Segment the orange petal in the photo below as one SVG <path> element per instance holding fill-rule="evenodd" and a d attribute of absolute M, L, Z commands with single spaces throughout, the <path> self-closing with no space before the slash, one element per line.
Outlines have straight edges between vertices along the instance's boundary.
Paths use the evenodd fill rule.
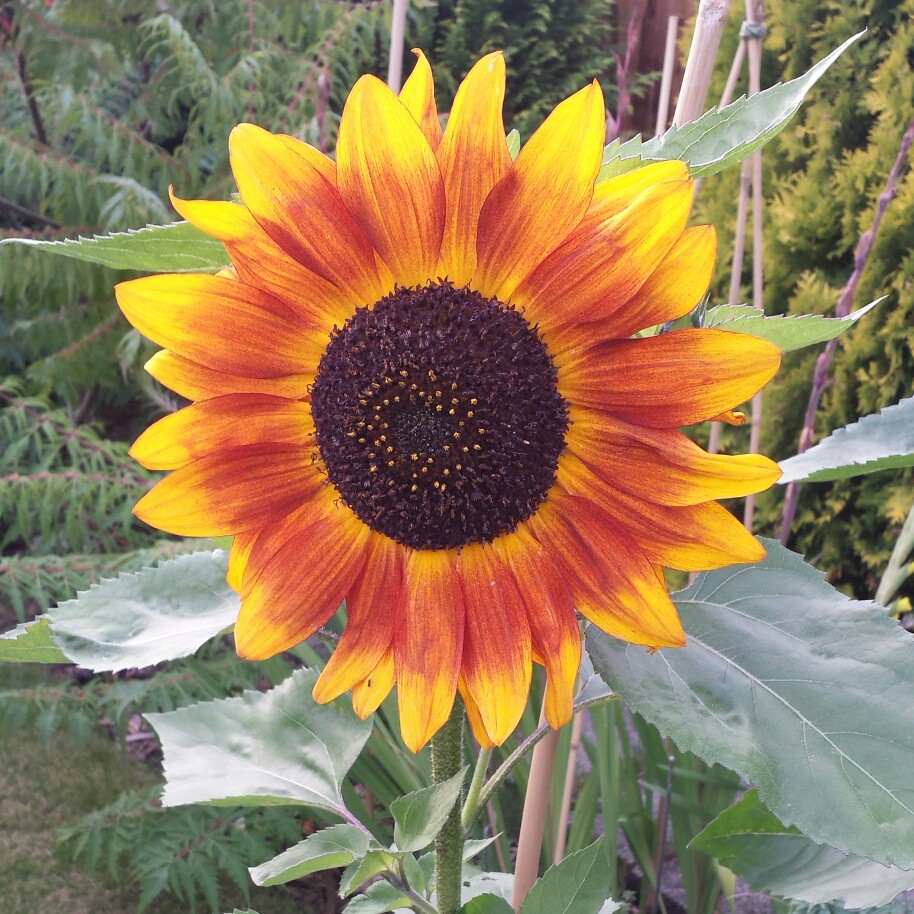
<path fill-rule="evenodd" d="M 404 742 L 416 753 L 447 720 L 453 707 L 463 648 L 465 616 L 462 593 L 456 570 L 456 553 L 452 550 L 422 550 L 409 552 L 406 569 L 406 597 L 403 623 L 395 635 L 396 674 L 401 728 Z"/>
<path fill-rule="evenodd" d="M 644 284 L 611 319 L 615 324 L 613 336 L 617 338 L 627 337 L 642 329 L 678 319 L 693 310 L 701 301 L 708 289 L 714 269 L 717 246 L 717 236 L 713 226 L 705 225 L 686 229 Z"/>
<path fill-rule="evenodd" d="M 305 144 L 293 145 L 251 124 L 242 124 L 233 129 L 229 142 L 232 168 L 242 197 L 256 220 L 283 250 L 310 270 L 334 284 L 360 305 L 378 300 L 387 290 L 379 274 L 371 244 L 348 212 L 335 185 L 326 176 L 330 167 L 324 155 Z"/>
<path fill-rule="evenodd" d="M 568 234 L 581 220 L 592 199 L 594 182 L 599 169 L 605 132 L 605 113 L 600 86 L 595 82 L 557 106 L 524 147 L 510 169 L 490 193 L 481 210 L 477 240 L 478 261 L 473 286 L 484 295 L 509 300 L 515 288 Z"/>
<path fill-rule="evenodd" d="M 160 274 L 120 283 L 114 288 L 118 304 L 130 323 L 141 333 L 156 343 L 192 361 L 229 374 L 259 378 L 271 378 L 300 373 L 305 366 L 316 366 L 327 341 L 326 335 L 309 329 L 276 299 L 244 283 L 218 276 L 190 274 Z"/>
<path fill-rule="evenodd" d="M 156 352 L 144 366 L 146 371 L 161 384 L 189 400 L 200 401 L 219 396 L 238 393 L 260 393 L 292 399 L 305 398 L 314 379 L 314 373 L 281 376 L 274 378 L 250 378 L 214 370 L 166 350 Z"/>
<path fill-rule="evenodd" d="M 545 666 L 548 678 L 544 702 L 545 717 L 552 727 L 558 729 L 571 719 L 576 680 L 582 654 L 580 632 L 571 596 L 560 568 L 545 549 L 529 533 L 525 523 L 511 534 L 497 538 L 492 544 L 510 568 L 522 597 L 531 631 L 534 660 Z"/>
<path fill-rule="evenodd" d="M 421 49 L 412 49 L 412 53 L 417 57 L 416 65 L 404 84 L 399 94 L 400 100 L 417 123 L 433 151 L 437 149 L 442 137 L 442 133 L 434 96 L 434 83 L 431 68 L 427 59 Z"/>
<path fill-rule="evenodd" d="M 405 549 L 396 542 L 380 534 L 371 534 L 367 545 L 365 564 L 359 577 L 346 597 L 348 617 L 344 633 L 314 687 L 313 698 L 320 703 L 331 701 L 368 677 L 383 657 L 390 653 L 394 635 L 395 622 L 402 610 Z"/>
<path fill-rule="evenodd" d="M 357 716 L 364 719 L 376 711 L 387 697 L 395 683 L 395 664 L 393 650 L 389 650 L 383 655 L 369 675 L 363 680 L 353 686 L 352 695 L 353 709 Z"/>
<path fill-rule="evenodd" d="M 259 528 L 288 513 L 312 496 L 322 478 L 312 463 L 311 448 L 269 445 L 238 448 L 203 457 L 175 471 L 155 485 L 135 506 L 134 514 L 148 525 L 182 536 L 224 536 Z"/>
<path fill-rule="evenodd" d="M 335 323 L 342 323 L 362 301 L 353 299 L 326 279 L 299 263 L 267 234 L 244 205 L 220 201 L 182 200 L 170 192 L 171 202 L 179 214 L 194 226 L 223 242 L 241 280 L 275 296 L 308 323 L 329 329 Z"/>
<path fill-rule="evenodd" d="M 536 538 L 563 568 L 577 609 L 588 619 L 607 633 L 632 643 L 656 648 L 682 646 L 685 642 L 685 636 L 676 610 L 657 571 L 640 548 L 607 516 L 588 500 L 571 496 L 559 490 L 553 490 L 548 500 L 528 521 Z"/>
<path fill-rule="evenodd" d="M 144 431 L 131 448 L 130 455 L 146 468 L 156 470 L 176 469 L 202 456 L 241 446 L 267 443 L 306 446 L 313 444 L 314 429 L 308 404 L 291 400 L 259 394 L 234 394 L 202 401 L 164 417 Z"/>
<path fill-rule="evenodd" d="M 559 460 L 559 480 L 561 487 L 570 493 L 595 503 L 636 542 L 644 549 L 651 561 L 667 567 L 691 572 L 716 569 L 738 563 L 755 563 L 765 556 L 765 550 L 737 519 L 715 501 L 691 506 L 669 506 L 639 498 L 614 487 L 567 451 Z"/>
<path fill-rule="evenodd" d="M 731 456 L 709 454 L 677 430 L 647 428 L 629 423 L 607 414 L 572 406 L 571 421 L 566 437 L 566 445 L 569 452 L 578 456 L 596 472 L 616 487 L 648 500 L 667 505 L 691 505 L 720 498 L 737 497 L 760 492 L 774 484 L 782 473 L 778 465 L 763 455 L 749 454 Z"/>
<path fill-rule="evenodd" d="M 234 537 L 230 551 L 226 579 L 228 584 L 237 592 L 241 591 L 243 580 L 252 549 L 260 532 L 259 529 L 238 534 Z"/>
<path fill-rule="evenodd" d="M 513 297 L 514 302 L 528 309 L 532 320 L 539 323 L 546 333 L 554 324 L 579 323 L 603 318 L 621 308 L 647 281 L 685 229 L 693 197 L 693 186 L 691 180 L 654 184 L 622 212 L 585 231 L 579 228 L 530 275 L 520 284 Z"/>
<path fill-rule="evenodd" d="M 708 329 L 687 329 L 641 339 L 610 341 L 559 359 L 559 387 L 565 397 L 573 403 L 603 410 L 638 424 L 654 427 L 679 427 L 703 421 L 748 400 L 774 376 L 781 362 L 781 350 L 767 341 L 744 334 Z"/>
<path fill-rule="evenodd" d="M 501 51 L 484 56 L 477 62 L 458 88 L 445 133 L 436 155 L 443 176 L 447 201 L 447 209 L 441 253 L 442 271 L 458 288 L 470 282 L 476 266 L 477 228 L 480 212 L 488 194 L 507 172 L 511 166 L 502 116 L 502 108 L 505 91 L 505 64 Z"/>
<path fill-rule="evenodd" d="M 489 545 L 472 544 L 464 547 L 459 553 L 459 570 L 463 591 L 466 619 L 461 676 L 491 740 L 500 746 L 515 729 L 525 708 L 532 674 L 531 641 L 526 608 L 513 577 Z"/>
<path fill-rule="evenodd" d="M 747 416 L 745 412 L 734 410 L 728 410 L 718 415 L 713 417 L 712 416 L 710 421 L 719 421 L 734 426 L 743 426 L 747 420 Z"/>
<path fill-rule="evenodd" d="M 341 119 L 337 149 L 338 185 L 342 199 L 390 270 L 396 283 L 407 286 L 425 283 L 435 274 L 441 243 L 445 212 L 444 188 L 439 168 L 428 142 L 411 114 L 385 84 L 373 76 L 366 75 L 360 78 L 349 95 Z"/>
<path fill-rule="evenodd" d="M 284 518 L 277 527 L 261 534 L 253 548 L 242 592 L 242 605 L 234 631 L 238 655 L 251 660 L 266 659 L 303 641 L 332 616 L 351 587 L 365 560 L 365 546 L 370 530 L 346 508 L 326 498 L 315 498 L 298 513 L 294 523 Z"/>

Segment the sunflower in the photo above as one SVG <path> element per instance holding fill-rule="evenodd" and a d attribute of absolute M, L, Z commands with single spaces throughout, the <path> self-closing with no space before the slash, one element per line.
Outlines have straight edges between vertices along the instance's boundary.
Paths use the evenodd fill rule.
<path fill-rule="evenodd" d="M 681 646 L 686 638 L 664 583 L 663 567 L 693 572 L 761 559 L 765 550 L 715 499 L 750 494 L 770 486 L 780 471 L 765 456 L 710 456 L 677 429 L 732 413 L 772 377 L 781 361 L 775 346 L 750 336 L 707 328 L 638 336 L 636 332 L 684 316 L 699 303 L 710 281 L 717 239 L 711 226 L 686 228 L 694 189 L 682 162 L 659 162 L 598 184 L 606 116 L 596 81 L 558 105 L 512 162 L 502 121 L 506 66 L 500 52 L 481 58 L 461 84 L 442 134 L 429 62 L 417 51 L 418 63 L 399 96 L 371 75 L 359 79 L 344 106 L 335 162 L 307 144 L 242 123 L 230 135 L 231 164 L 243 203 L 172 200 L 182 217 L 225 244 L 233 266 L 219 275 L 158 275 L 119 284 L 118 303 L 133 326 L 163 348 L 146 366 L 154 378 L 194 403 L 154 424 L 133 444 L 132 455 L 149 469 L 172 471 L 135 506 L 137 517 L 181 536 L 234 536 L 227 577 L 242 599 L 234 636 L 241 657 L 265 659 L 306 639 L 346 601 L 347 625 L 313 692 L 320 703 L 351 690 L 357 714 L 368 716 L 397 684 L 403 738 L 416 751 L 444 724 L 460 691 L 478 742 L 499 745 L 514 730 L 527 700 L 534 661 L 547 670 L 546 718 L 556 728 L 568 721 L 582 651 L 578 616 L 621 639 L 651 648 Z"/>

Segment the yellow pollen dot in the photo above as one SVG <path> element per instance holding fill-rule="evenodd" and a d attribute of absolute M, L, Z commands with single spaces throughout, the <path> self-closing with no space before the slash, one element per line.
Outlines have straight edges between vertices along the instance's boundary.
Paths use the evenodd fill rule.
<path fill-rule="evenodd" d="M 358 440 L 358 443 L 363 444 L 367 443 L 366 442 L 366 438 L 362 437 L 361 436 Z"/>
<path fill-rule="evenodd" d="M 390 400 L 387 398 L 386 397 L 383 401 L 383 405 L 385 406 L 389 406 L 390 404 Z"/>
<path fill-rule="evenodd" d="M 458 390 L 458 386 L 456 382 L 452 382 L 451 386 L 451 390 L 454 391 Z"/>
<path fill-rule="evenodd" d="M 469 402 L 470 402 L 470 405 L 475 406 L 478 402 L 477 398 L 471 398 Z"/>
<path fill-rule="evenodd" d="M 391 460 L 387 461 L 387 466 L 389 467 L 393 467 L 395 466 L 395 462 L 394 460 Z"/>
<path fill-rule="evenodd" d="M 399 370 L 399 375 L 404 378 L 408 377 L 408 371 L 404 369 Z"/>
<path fill-rule="evenodd" d="M 419 459 L 419 455 L 415 453 L 414 453 L 410 455 L 411 460 L 414 461 L 418 461 Z"/>
<path fill-rule="evenodd" d="M 463 446 L 462 448 L 462 452 L 465 453 L 469 453 L 469 447 L 467 446 Z"/>
<path fill-rule="evenodd" d="M 477 451 L 481 451 L 481 447 L 478 443 L 473 445 L 473 449 Z"/>
<path fill-rule="evenodd" d="M 359 404 L 362 406 L 367 406 L 369 402 L 365 399 L 359 399 Z"/>
<path fill-rule="evenodd" d="M 418 485 L 412 483 L 410 491 L 414 493 L 415 492 L 418 490 Z"/>
<path fill-rule="evenodd" d="M 394 447 L 389 445 L 385 448 L 385 453 L 393 453 L 394 451 Z"/>
<path fill-rule="evenodd" d="M 436 406 L 436 410 L 437 412 L 441 412 L 443 411 L 443 407 L 441 404 L 437 404 Z"/>
<path fill-rule="evenodd" d="M 455 397 L 451 399 L 451 404 L 456 406 L 459 402 L 459 399 Z"/>
<path fill-rule="evenodd" d="M 428 376 L 431 381 L 433 382 L 437 382 L 437 377 L 434 371 L 430 369 L 428 372 Z"/>
<path fill-rule="evenodd" d="M 378 468 L 376 464 L 371 464 L 369 468 L 370 472 L 372 473 L 376 472 Z"/>
<path fill-rule="evenodd" d="M 356 437 L 357 433 L 358 432 L 352 431 L 351 431 L 347 433 L 347 437 L 351 438 Z"/>
<path fill-rule="evenodd" d="M 427 473 L 428 471 L 428 467 L 426 466 L 421 467 L 421 473 Z"/>
<path fill-rule="evenodd" d="M 466 413 L 467 418 L 473 418 L 474 416 L 474 411 L 471 410 Z"/>
<path fill-rule="evenodd" d="M 450 473 L 450 469 L 449 468 L 445 468 L 443 471 L 443 475 L 447 477 Z"/>

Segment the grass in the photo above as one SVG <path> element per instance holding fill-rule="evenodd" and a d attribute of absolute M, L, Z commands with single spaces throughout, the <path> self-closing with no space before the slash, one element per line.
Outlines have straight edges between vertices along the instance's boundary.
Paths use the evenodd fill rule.
<path fill-rule="evenodd" d="M 70 866 L 54 853 L 58 828 L 70 826 L 84 815 L 115 800 L 124 790 L 145 788 L 155 782 L 156 776 L 144 765 L 132 762 L 100 729 L 79 743 L 61 730 L 46 743 L 33 731 L 23 730 L 0 741 L 0 914 L 136 914 L 140 888 L 125 882 L 117 886 Z M 262 914 L 307 914 L 311 909 L 299 903 L 283 889 L 252 889 L 252 908 Z M 46 680 L 47 672 L 36 666 L 0 664 L 0 689 L 26 688 Z M 188 906 L 172 898 L 162 896 L 146 909 L 146 914 L 187 914 Z M 228 886 L 223 896 L 224 911 L 248 908 L 236 887 Z M 206 905 L 201 903 L 197 911 L 206 914 Z"/>

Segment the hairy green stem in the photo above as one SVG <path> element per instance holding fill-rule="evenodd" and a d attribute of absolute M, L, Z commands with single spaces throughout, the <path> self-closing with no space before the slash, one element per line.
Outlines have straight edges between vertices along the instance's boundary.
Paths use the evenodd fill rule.
<path fill-rule="evenodd" d="M 440 914 L 456 914 L 460 906 L 463 847 L 463 827 L 461 821 L 461 805 L 458 799 L 450 815 L 435 840 L 437 901 Z M 455 776 L 462 769 L 464 709 L 459 697 L 447 722 L 431 740 L 431 752 L 433 780 L 435 784 L 441 783 Z"/>
<path fill-rule="evenodd" d="M 491 749 L 481 748 L 477 760 L 473 775 L 466 797 L 461 818 L 463 828 L 467 830 L 474 820 L 480 808 L 479 799 L 492 753 Z"/>

